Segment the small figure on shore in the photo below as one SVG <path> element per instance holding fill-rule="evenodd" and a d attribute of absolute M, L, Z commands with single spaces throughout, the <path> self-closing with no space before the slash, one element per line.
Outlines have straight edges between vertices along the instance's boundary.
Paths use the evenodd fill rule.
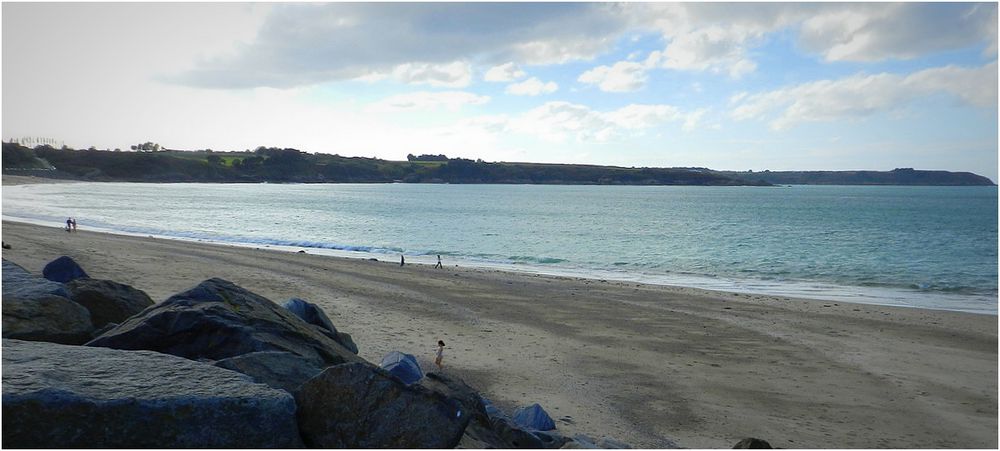
<path fill-rule="evenodd" d="M 401 267 L 404 266 L 405 262 L 405 259 L 403 255 L 401 253 L 400 265 Z"/>
<path fill-rule="evenodd" d="M 66 223 L 65 231 L 70 232 L 72 231 L 72 218 L 67 218 Z"/>
<path fill-rule="evenodd" d="M 436 357 L 434 363 L 441 371 L 443 368 L 442 362 L 443 358 L 443 352 L 445 345 L 443 341 L 439 339 L 436 353 Z"/>
<path fill-rule="evenodd" d="M 77 231 L 77 221 L 74 219 L 76 218 L 71 218 L 72 231 L 75 232 Z"/>
<path fill-rule="evenodd" d="M 443 267 L 440 255 L 437 255 L 437 262 L 434 268 L 440 269 L 444 268 Z"/>

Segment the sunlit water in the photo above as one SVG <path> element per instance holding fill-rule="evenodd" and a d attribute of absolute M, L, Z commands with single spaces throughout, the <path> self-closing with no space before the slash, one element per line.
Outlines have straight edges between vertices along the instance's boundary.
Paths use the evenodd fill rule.
<path fill-rule="evenodd" d="M 3 188 L 3 217 L 60 226 L 71 215 L 82 228 L 296 250 L 306 248 L 309 252 L 397 260 L 404 253 L 409 262 L 433 263 L 439 253 L 447 265 L 482 266 L 561 275 L 672 284 L 724 290 L 997 314 L 997 187 L 896 187 L 874 186 L 707 187 L 367 184 L 154 184 L 88 183 L 11 186 Z"/>

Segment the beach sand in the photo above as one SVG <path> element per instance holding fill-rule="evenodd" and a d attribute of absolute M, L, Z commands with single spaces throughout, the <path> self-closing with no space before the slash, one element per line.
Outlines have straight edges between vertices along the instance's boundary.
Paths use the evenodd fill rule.
<path fill-rule="evenodd" d="M 64 254 L 73 257 L 92 277 L 111 279 L 143 289 L 158 302 L 209 277 L 221 277 L 280 303 L 297 296 L 322 306 L 338 328 L 353 335 L 363 357 L 376 363 L 391 349 L 415 354 L 426 371 L 431 369 L 437 339 L 446 341 L 445 372 L 459 376 L 506 409 L 538 402 L 551 414 L 561 432 L 613 437 L 640 447 L 664 447 L 729 448 L 743 437 L 757 437 L 786 448 L 997 448 L 997 316 L 792 299 L 630 283 L 523 274 L 446 265 L 443 270 L 426 265 L 399 266 L 397 261 L 375 261 L 85 232 L 69 234 L 59 228 L 3 222 L 2 239 L 14 247 L 2 255 L 38 274 L 46 263 Z"/>

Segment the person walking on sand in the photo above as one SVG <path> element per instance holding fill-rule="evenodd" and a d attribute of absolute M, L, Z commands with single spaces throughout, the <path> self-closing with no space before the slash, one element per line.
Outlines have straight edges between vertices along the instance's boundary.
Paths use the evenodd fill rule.
<path fill-rule="evenodd" d="M 70 232 L 72 231 L 71 225 L 72 223 L 72 218 L 67 218 L 66 223 L 65 231 Z"/>
<path fill-rule="evenodd" d="M 71 218 L 72 231 L 75 232 L 77 231 L 77 221 L 74 219 L 76 218 Z"/>
<path fill-rule="evenodd" d="M 401 254 L 400 265 L 401 267 L 404 266 L 405 262 L 405 259 L 403 254 Z"/>
<path fill-rule="evenodd" d="M 437 255 L 437 262 L 434 268 L 438 269 L 442 269 L 443 267 L 440 255 Z"/>
<path fill-rule="evenodd" d="M 434 362 L 437 367 L 441 370 L 443 369 L 442 361 L 443 359 L 443 352 L 445 345 L 443 341 L 439 339 L 438 344 L 436 352 L 436 356 Z"/>

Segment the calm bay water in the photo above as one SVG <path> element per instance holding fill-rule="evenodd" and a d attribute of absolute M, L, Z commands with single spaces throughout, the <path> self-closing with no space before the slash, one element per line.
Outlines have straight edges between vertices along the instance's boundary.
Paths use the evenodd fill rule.
<path fill-rule="evenodd" d="M 57 225 L 74 216 L 82 228 L 259 246 L 311 248 L 310 252 L 397 260 L 402 252 L 410 262 L 433 262 L 439 253 L 447 264 L 495 267 L 536 272 L 893 305 L 902 305 L 997 314 L 997 187 L 886 187 L 880 186 L 688 187 L 386 184 L 357 185 L 256 185 L 87 183 L 3 187 L 3 217 Z"/>

